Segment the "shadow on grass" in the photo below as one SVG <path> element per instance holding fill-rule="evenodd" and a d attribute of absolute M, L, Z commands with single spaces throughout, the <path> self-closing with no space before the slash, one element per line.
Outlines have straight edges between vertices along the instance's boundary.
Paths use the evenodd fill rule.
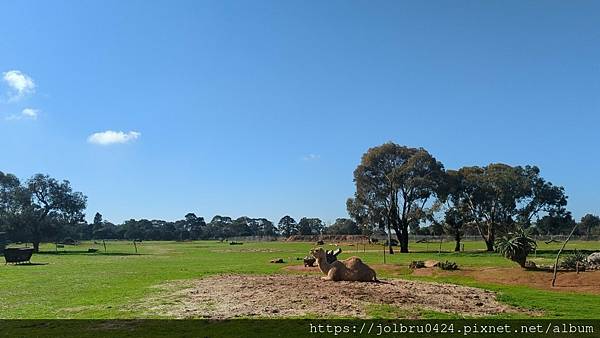
<path fill-rule="evenodd" d="M 566 249 L 562 251 L 561 256 L 571 254 L 577 251 L 584 254 L 588 255 L 597 251 L 599 250 L 580 249 L 574 250 L 576 249 Z M 551 255 L 556 256 L 559 250 L 557 249 L 555 250 L 538 250 L 535 252 L 539 255 Z"/>
<path fill-rule="evenodd" d="M 23 263 L 19 264 L 8 264 L 6 265 L 13 266 L 18 266 L 16 267 L 23 266 L 39 266 L 48 265 L 48 263 Z"/>
<path fill-rule="evenodd" d="M 76 255 L 97 256 L 142 256 L 150 254 L 135 253 L 113 252 L 89 252 L 86 250 L 81 250 L 77 251 L 41 251 L 35 254 L 40 255 L 58 255 L 56 256 L 65 255 Z"/>

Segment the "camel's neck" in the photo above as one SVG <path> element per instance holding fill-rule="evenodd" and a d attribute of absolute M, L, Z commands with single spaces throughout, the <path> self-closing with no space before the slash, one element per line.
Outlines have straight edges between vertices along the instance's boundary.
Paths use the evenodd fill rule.
<path fill-rule="evenodd" d="M 326 257 L 321 257 L 317 258 L 317 263 L 320 270 L 325 274 L 327 274 L 331 267 L 329 263 L 327 261 Z"/>

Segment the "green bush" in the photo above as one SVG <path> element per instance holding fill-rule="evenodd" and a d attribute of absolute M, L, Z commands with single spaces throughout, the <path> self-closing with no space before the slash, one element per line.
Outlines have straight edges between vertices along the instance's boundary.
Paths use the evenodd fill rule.
<path fill-rule="evenodd" d="M 575 269 L 579 266 L 579 269 L 585 269 L 585 267 L 587 263 L 587 255 L 579 250 L 575 250 L 574 252 L 570 254 L 565 256 L 560 264 L 560 267 L 568 269 Z"/>
<path fill-rule="evenodd" d="M 445 270 L 457 270 L 458 268 L 458 267 L 457 263 L 448 261 L 444 261 L 446 262 L 440 262 L 438 266 L 440 269 Z"/>
<path fill-rule="evenodd" d="M 425 266 L 425 265 L 424 261 L 412 261 L 409 266 L 409 268 L 413 269 L 424 268 Z"/>

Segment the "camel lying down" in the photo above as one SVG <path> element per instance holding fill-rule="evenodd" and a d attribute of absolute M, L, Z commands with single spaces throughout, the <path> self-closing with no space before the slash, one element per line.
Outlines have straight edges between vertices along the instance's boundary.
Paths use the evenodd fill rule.
<path fill-rule="evenodd" d="M 318 248 L 311 250 L 311 254 L 315 257 L 319 268 L 326 276 L 322 277 L 323 280 L 338 281 L 351 281 L 374 282 L 380 282 L 376 277 L 376 272 L 367 265 L 363 263 L 361 259 L 357 257 L 351 257 L 343 261 L 335 261 L 331 263 L 328 263 L 326 257 L 326 252 L 321 248 Z"/>

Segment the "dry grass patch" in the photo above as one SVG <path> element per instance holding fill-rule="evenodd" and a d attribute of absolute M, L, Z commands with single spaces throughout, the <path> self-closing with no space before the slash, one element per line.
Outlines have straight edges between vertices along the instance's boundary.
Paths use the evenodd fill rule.
<path fill-rule="evenodd" d="M 146 305 L 152 315 L 180 318 L 210 318 L 223 319 L 239 317 L 293 317 L 300 316 L 323 317 L 368 317 L 367 308 L 373 305 L 388 305 L 407 310 L 427 310 L 469 316 L 481 316 L 522 312 L 518 309 L 498 302 L 493 292 L 476 288 L 447 284 L 399 280 L 391 280 L 385 283 L 343 282 L 327 282 L 314 275 L 219 275 L 202 279 L 161 285 L 162 293 L 147 300 Z"/>

